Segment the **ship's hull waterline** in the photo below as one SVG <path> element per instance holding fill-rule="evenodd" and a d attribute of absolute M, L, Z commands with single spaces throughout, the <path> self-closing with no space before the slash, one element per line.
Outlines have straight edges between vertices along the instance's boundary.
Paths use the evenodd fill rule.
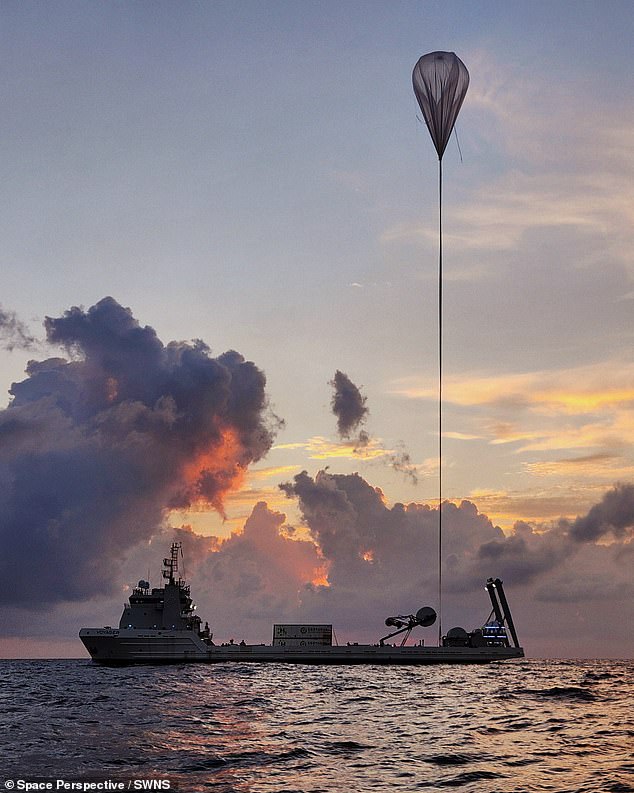
<path fill-rule="evenodd" d="M 193 662 L 214 663 L 236 662 L 329 665 L 382 664 L 399 665 L 458 664 L 479 664 L 524 657 L 522 647 L 463 647 L 351 645 L 304 649 L 300 647 L 284 648 L 267 645 L 208 645 L 190 631 L 162 631 L 160 635 L 134 630 L 82 629 L 80 637 L 94 661 L 102 664 L 175 663 Z"/>

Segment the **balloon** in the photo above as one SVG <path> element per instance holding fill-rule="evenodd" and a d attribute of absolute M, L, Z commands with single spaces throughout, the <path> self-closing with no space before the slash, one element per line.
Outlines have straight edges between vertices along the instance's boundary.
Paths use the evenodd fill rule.
<path fill-rule="evenodd" d="M 440 160 L 443 155 L 465 96 L 469 83 L 469 73 L 462 61 L 452 52 L 437 51 L 422 56 L 415 65 L 413 72 L 413 89 Z"/>
<path fill-rule="evenodd" d="M 438 597 L 439 602 L 438 641 L 440 647 L 442 634 L 442 499 L 442 364 L 442 217 L 442 158 L 469 85 L 469 75 L 464 63 L 452 52 L 435 51 L 422 56 L 415 65 L 412 77 L 414 91 L 438 155 L 439 163 L 439 271 L 438 294 L 438 454 L 439 461 L 438 494 Z M 432 609 L 420 609 L 416 618 L 423 625 L 432 624 L 436 616 Z"/>

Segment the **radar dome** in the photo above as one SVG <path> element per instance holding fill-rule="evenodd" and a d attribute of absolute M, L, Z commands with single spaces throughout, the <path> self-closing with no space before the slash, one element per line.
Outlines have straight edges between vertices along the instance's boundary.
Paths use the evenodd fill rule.
<path fill-rule="evenodd" d="M 428 627 L 432 625 L 436 620 L 437 616 L 435 610 L 432 608 L 427 606 L 419 609 L 416 613 L 416 619 L 419 624 L 424 627 Z"/>
<path fill-rule="evenodd" d="M 143 589 L 149 589 L 149 582 L 148 582 L 144 580 L 140 580 L 138 583 L 138 588 Z"/>
<path fill-rule="evenodd" d="M 461 627 L 454 627 L 447 632 L 445 645 L 450 646 L 468 646 L 469 642 L 469 635 L 465 629 Z"/>

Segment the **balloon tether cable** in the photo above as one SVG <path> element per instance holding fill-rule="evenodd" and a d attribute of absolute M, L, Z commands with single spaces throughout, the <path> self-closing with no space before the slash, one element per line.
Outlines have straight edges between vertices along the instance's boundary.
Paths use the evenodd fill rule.
<path fill-rule="evenodd" d="M 438 434 L 438 464 L 439 468 L 438 479 L 438 598 L 439 605 L 438 622 L 438 646 L 441 646 L 442 636 L 442 375 L 443 371 L 442 360 L 443 301 L 442 280 L 443 275 L 442 254 L 442 158 L 439 156 L 439 270 L 438 293 Z"/>

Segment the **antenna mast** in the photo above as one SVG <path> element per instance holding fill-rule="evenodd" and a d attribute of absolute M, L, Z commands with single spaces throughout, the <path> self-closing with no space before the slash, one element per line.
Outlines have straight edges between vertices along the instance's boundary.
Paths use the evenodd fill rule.
<path fill-rule="evenodd" d="M 179 552 L 182 553 L 182 543 L 178 542 L 173 542 L 171 546 L 171 552 L 170 557 L 164 559 L 163 561 L 164 569 L 162 573 L 164 578 L 168 580 L 169 585 L 175 585 L 175 578 L 174 574 L 178 571 L 178 560 Z"/>

